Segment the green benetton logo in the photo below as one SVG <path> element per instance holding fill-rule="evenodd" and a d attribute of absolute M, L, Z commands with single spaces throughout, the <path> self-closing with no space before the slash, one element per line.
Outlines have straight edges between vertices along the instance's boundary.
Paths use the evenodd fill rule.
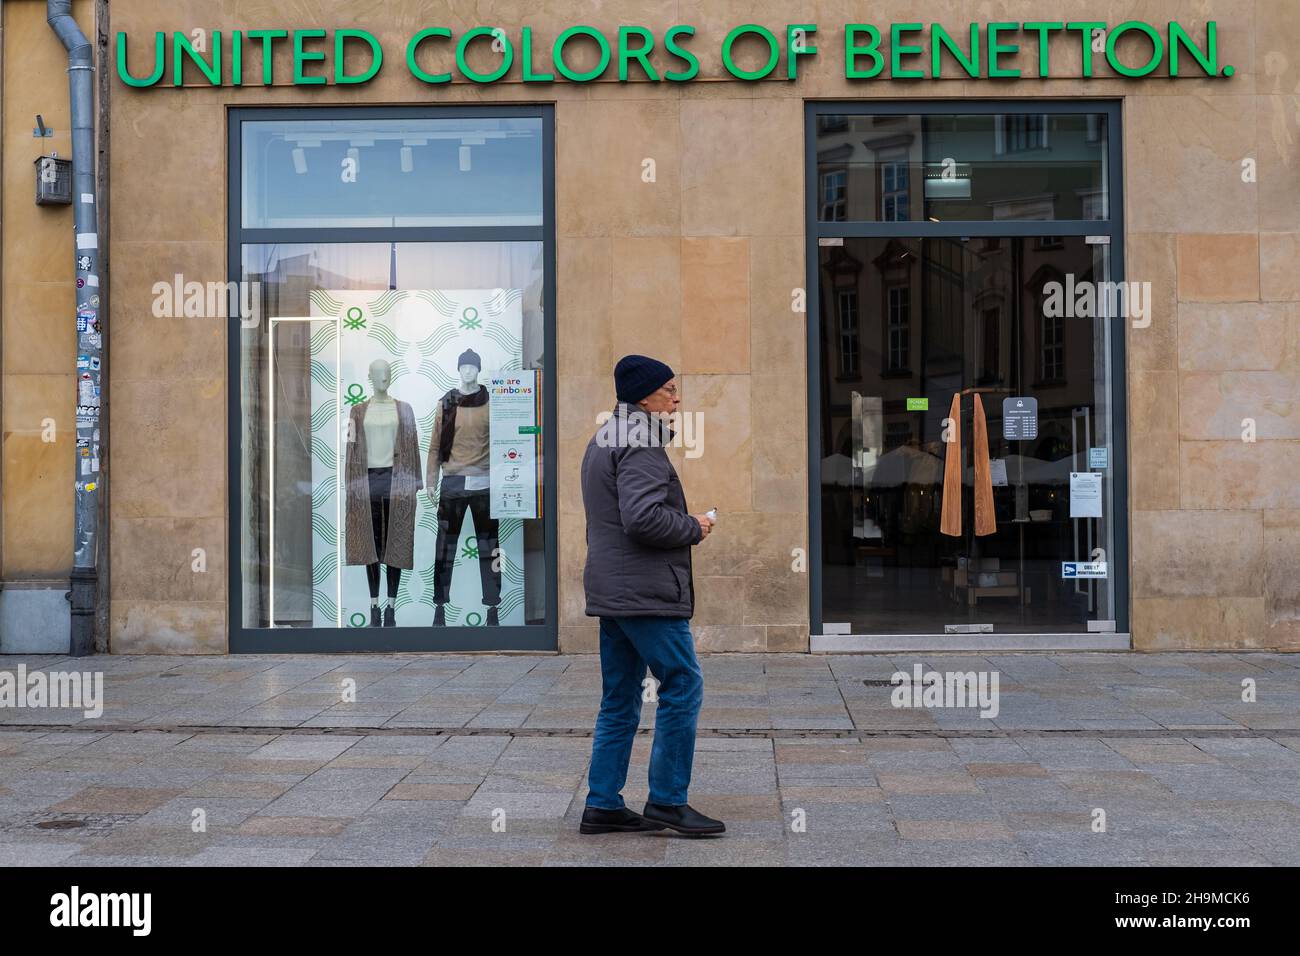
<path fill-rule="evenodd" d="M 928 398 L 920 397 L 922 398 L 906 398 L 906 411 L 928 411 L 929 405 Z"/>

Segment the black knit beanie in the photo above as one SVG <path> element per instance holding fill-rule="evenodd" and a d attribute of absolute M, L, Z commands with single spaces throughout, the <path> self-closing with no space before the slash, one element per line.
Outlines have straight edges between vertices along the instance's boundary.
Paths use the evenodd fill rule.
<path fill-rule="evenodd" d="M 617 364 L 614 371 L 617 399 L 626 403 L 635 403 L 651 394 L 672 379 L 675 373 L 668 365 L 655 359 L 640 355 L 625 355 Z"/>

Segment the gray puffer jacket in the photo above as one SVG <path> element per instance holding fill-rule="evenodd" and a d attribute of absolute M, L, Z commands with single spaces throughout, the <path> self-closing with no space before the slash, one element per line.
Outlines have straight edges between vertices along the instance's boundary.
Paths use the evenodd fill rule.
<path fill-rule="evenodd" d="M 587 556 L 584 577 L 587 616 L 651 616 L 691 618 L 694 607 L 691 547 L 703 538 L 699 522 L 688 513 L 683 488 L 664 448 L 674 433 L 665 424 L 637 408 L 620 402 L 609 420 L 597 430 L 586 450 L 582 465 L 582 487 L 587 526 Z"/>

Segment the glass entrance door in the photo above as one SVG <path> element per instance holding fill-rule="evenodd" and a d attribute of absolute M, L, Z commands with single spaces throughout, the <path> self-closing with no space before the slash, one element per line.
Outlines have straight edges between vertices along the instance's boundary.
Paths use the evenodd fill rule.
<path fill-rule="evenodd" d="M 819 299 L 823 312 L 823 452 L 821 481 L 823 620 L 850 624 L 853 633 L 913 633 L 943 630 L 945 625 L 987 625 L 999 632 L 1086 631 L 1088 621 L 1113 619 L 1108 578 L 1064 576 L 1063 565 L 1098 564 L 1110 551 L 1110 463 L 1114 458 L 1106 365 L 1108 322 L 1055 314 L 1056 285 L 1063 297 L 1067 275 L 1088 284 L 1107 274 L 1107 245 L 1088 245 L 1083 237 L 851 238 L 819 249 Z"/>
<path fill-rule="evenodd" d="M 1103 104 L 973 104 L 969 112 L 951 113 L 951 106 L 817 104 L 809 107 L 809 222 L 816 268 L 810 329 L 814 626 L 826 634 L 1079 633 L 1126 628 L 1122 361 L 1124 322 L 1143 301 L 1118 279 L 1123 230 L 1115 218 L 1123 204 L 1108 171 L 1118 167 L 1114 109 Z"/>

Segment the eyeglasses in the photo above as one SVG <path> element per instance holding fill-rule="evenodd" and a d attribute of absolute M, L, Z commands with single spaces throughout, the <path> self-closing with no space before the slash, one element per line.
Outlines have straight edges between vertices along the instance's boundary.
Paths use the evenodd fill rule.
<path fill-rule="evenodd" d="M 676 385 L 669 384 L 661 387 L 670 396 L 676 396 L 678 393 L 678 389 Z"/>

